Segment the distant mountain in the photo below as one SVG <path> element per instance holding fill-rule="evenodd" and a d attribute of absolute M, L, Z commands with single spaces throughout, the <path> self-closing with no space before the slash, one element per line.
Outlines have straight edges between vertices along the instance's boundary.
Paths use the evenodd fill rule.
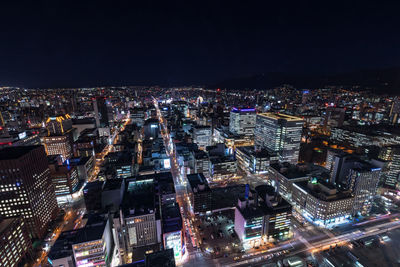
<path fill-rule="evenodd" d="M 347 88 L 359 86 L 362 89 L 370 89 L 377 93 L 388 94 L 395 94 L 400 95 L 400 68 L 387 68 L 389 69 L 371 70 L 365 70 L 353 72 L 331 75 L 308 75 L 277 73 L 268 73 L 231 79 L 210 85 L 211 88 L 244 89 L 269 89 L 286 84 L 290 84 L 297 88 L 307 88 L 309 89 L 322 88 L 326 86 L 343 86 Z"/>

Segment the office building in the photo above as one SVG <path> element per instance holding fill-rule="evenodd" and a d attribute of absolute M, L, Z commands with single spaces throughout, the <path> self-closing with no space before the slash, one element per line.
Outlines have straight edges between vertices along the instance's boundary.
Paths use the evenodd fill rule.
<path fill-rule="evenodd" d="M 400 101 L 399 97 L 397 97 L 393 100 L 390 111 L 389 118 L 391 124 L 399 124 L 400 122 Z"/>
<path fill-rule="evenodd" d="M 65 114 L 65 115 L 53 117 L 49 117 L 46 121 L 46 127 L 48 131 L 48 135 L 62 135 L 72 129 L 72 122 L 71 118 L 69 114 Z"/>
<path fill-rule="evenodd" d="M 79 197 L 77 192 L 79 188 L 79 183 L 78 172 L 76 168 L 72 166 L 68 165 L 60 165 L 60 162 L 55 162 L 53 158 L 49 158 L 52 156 L 48 156 L 49 162 L 50 175 L 53 183 L 58 204 L 60 206 L 70 203 L 75 199 Z"/>
<path fill-rule="evenodd" d="M 383 147 L 380 152 L 379 158 L 388 162 L 384 172 L 383 177 L 383 182 L 385 186 L 392 189 L 396 189 L 399 187 L 400 175 L 400 145 L 395 145 L 397 146 L 391 146 Z"/>
<path fill-rule="evenodd" d="M 291 205 L 277 194 L 272 186 L 266 185 L 256 186 L 255 193 L 247 192 L 245 197 L 239 197 L 235 212 L 235 216 L 234 227 L 235 231 L 245 248 L 256 247 L 269 242 L 288 239 L 290 236 L 290 230 L 292 209 Z"/>
<path fill-rule="evenodd" d="M 197 144 L 199 148 L 205 150 L 206 147 L 211 145 L 212 130 L 210 126 L 200 126 L 198 125 L 192 128 L 193 132 L 193 142 Z"/>
<path fill-rule="evenodd" d="M 93 99 L 93 106 L 95 115 L 96 125 L 99 128 L 105 128 L 110 126 L 109 121 L 110 121 L 109 117 L 109 113 L 107 103 L 107 98 L 105 97 L 101 97 L 101 96 Z"/>
<path fill-rule="evenodd" d="M 115 212 L 119 210 L 119 207 L 121 203 L 125 189 L 125 184 L 122 179 L 107 179 L 102 187 L 101 192 L 101 206 L 103 211 L 108 211 Z"/>
<path fill-rule="evenodd" d="M 134 107 L 136 108 L 130 109 L 130 118 L 132 123 L 137 125 L 139 126 L 143 126 L 146 116 L 145 117 L 145 112 L 144 108 L 138 107 Z"/>
<path fill-rule="evenodd" d="M 344 190 L 340 189 L 335 185 L 321 178 L 314 177 L 309 181 L 303 181 L 294 183 L 292 193 L 292 199 L 295 206 L 300 210 L 302 215 L 309 221 L 319 226 L 327 227 L 331 227 L 337 224 L 348 222 L 352 215 L 354 200 L 350 190 Z"/>
<path fill-rule="evenodd" d="M 259 174 L 268 173 L 270 163 L 278 162 L 279 158 L 276 154 L 265 149 L 260 150 L 256 151 L 253 146 L 244 146 L 242 147 L 238 147 L 236 151 L 236 156 L 238 167 L 245 171 L 248 171 L 255 174 Z"/>
<path fill-rule="evenodd" d="M 22 259 L 27 256 L 31 253 L 32 245 L 24 220 L 21 216 L 17 216 L 4 219 L 0 218 L 0 266 L 18 266 Z"/>
<path fill-rule="evenodd" d="M 84 199 L 85 203 L 86 209 L 88 213 L 101 211 L 102 207 L 102 190 L 104 183 L 105 182 L 99 181 L 95 181 L 87 183 L 83 190 Z"/>
<path fill-rule="evenodd" d="M 15 216 L 22 215 L 27 226 L 28 230 L 32 237 L 37 238 L 42 238 L 46 234 L 47 226 L 51 220 L 55 218 L 58 212 L 57 204 L 54 187 L 51 179 L 46 156 L 43 146 L 22 146 L 20 147 L 10 147 L 0 150 L 0 175 L 2 178 L 0 181 L 0 214 L 6 218 Z"/>
<path fill-rule="evenodd" d="M 149 119 L 147 120 L 146 120 L 143 127 L 144 139 L 147 140 L 152 140 L 157 139 L 160 133 L 160 128 L 159 121 L 156 119 Z"/>
<path fill-rule="evenodd" d="M 285 162 L 298 163 L 300 145 L 303 125 L 304 121 L 300 118 L 284 114 L 270 113 L 262 113 L 257 115 L 255 131 L 255 146 L 257 150 L 265 148 L 278 154 L 280 161 Z"/>
<path fill-rule="evenodd" d="M 364 215 L 368 215 L 371 210 L 374 197 L 376 196 L 381 173 L 381 168 L 373 162 L 367 162 L 359 161 L 354 163 L 352 167 L 351 167 L 347 176 L 347 188 L 351 191 L 354 196 L 353 214 L 354 216 L 358 214 Z"/>
<path fill-rule="evenodd" d="M 209 177 L 210 164 L 210 160 L 208 156 L 208 155 L 209 154 L 202 150 L 194 150 L 193 152 L 192 150 L 193 158 L 193 163 L 194 165 L 192 169 L 191 173 L 202 173 L 207 177 Z"/>
<path fill-rule="evenodd" d="M 72 157 L 72 153 L 73 141 L 70 134 L 66 133 L 67 134 L 60 135 L 56 135 L 48 136 L 44 137 L 44 143 L 47 155 L 61 155 L 63 160 L 64 161 Z"/>
<path fill-rule="evenodd" d="M 230 117 L 229 128 L 230 132 L 231 132 L 238 135 L 242 135 L 253 136 L 254 134 L 254 130 L 256 122 L 256 110 L 253 108 L 233 108 L 230 113 Z"/>
<path fill-rule="evenodd" d="M 124 254 L 128 258 L 125 260 L 129 263 L 132 259 L 133 250 L 138 248 L 152 245 L 161 244 L 161 224 L 159 204 L 158 203 L 155 196 L 155 179 L 148 176 L 144 176 L 137 179 L 130 179 L 126 180 L 125 191 L 121 206 L 120 217 L 120 221 L 126 232 L 125 238 L 126 242 L 123 248 Z"/>
<path fill-rule="evenodd" d="M 162 205 L 162 217 L 163 239 L 163 245 L 165 249 L 173 249 L 174 254 L 175 262 L 180 262 L 183 256 L 186 251 L 183 232 L 183 225 L 178 203 L 171 203 Z"/>
<path fill-rule="evenodd" d="M 303 165 L 295 165 L 288 163 L 274 163 L 270 165 L 269 175 L 270 179 L 270 183 L 276 188 L 277 192 L 287 200 L 290 201 L 292 200 L 293 185 L 295 182 L 308 181 L 310 178 L 309 172 L 307 166 Z"/>
<path fill-rule="evenodd" d="M 103 266 L 109 266 L 112 259 L 112 251 L 114 244 L 111 228 L 110 220 L 106 217 L 94 215 L 89 217 L 85 227 L 80 229 L 76 234 L 72 247 L 75 263 L 77 267 L 96 266 L 102 267 Z"/>
<path fill-rule="evenodd" d="M 209 172 L 211 181 L 216 182 L 224 180 L 227 180 L 236 176 L 237 172 L 237 164 L 235 158 L 232 156 L 213 156 L 215 157 L 210 157 L 210 167 Z"/>
<path fill-rule="evenodd" d="M 211 190 L 206 179 L 202 173 L 194 174 L 187 175 L 187 181 L 188 179 L 187 188 L 191 206 L 191 211 L 193 214 L 206 213 L 207 211 L 211 211 L 212 207 L 212 195 Z"/>
<path fill-rule="evenodd" d="M 390 127 L 383 125 L 377 124 L 379 125 L 349 126 L 336 127 L 331 130 L 331 134 L 330 139 L 334 142 L 346 147 L 351 148 L 359 148 L 365 146 L 379 146 L 379 147 L 391 145 L 400 144 L 400 132 L 396 128 Z"/>

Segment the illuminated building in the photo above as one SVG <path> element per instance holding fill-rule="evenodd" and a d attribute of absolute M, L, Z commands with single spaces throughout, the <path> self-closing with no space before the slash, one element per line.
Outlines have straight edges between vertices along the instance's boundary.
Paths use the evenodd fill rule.
<path fill-rule="evenodd" d="M 300 118 L 288 115 L 276 113 L 262 113 L 257 115 L 255 131 L 255 145 L 256 149 L 260 149 L 265 148 L 273 152 L 278 153 L 280 161 L 285 162 L 298 163 L 300 144 L 302 134 L 302 130 L 304 121 Z"/>
<path fill-rule="evenodd" d="M 67 204 L 73 201 L 74 195 L 78 190 L 79 181 L 78 176 L 78 172 L 76 168 L 72 166 L 66 165 L 61 165 L 61 162 L 56 162 L 53 160 L 49 159 L 49 164 L 50 174 L 54 185 L 55 191 L 56 196 L 58 204 L 61 205 Z"/>
<path fill-rule="evenodd" d="M 396 124 L 400 123 L 400 101 L 399 97 L 396 97 L 393 101 L 391 107 L 389 117 L 391 125 L 392 124 Z"/>
<path fill-rule="evenodd" d="M 76 233 L 72 247 L 75 263 L 77 267 L 102 266 L 108 266 L 112 260 L 113 237 L 111 231 L 110 220 L 97 215 L 90 216 L 84 228 L 79 229 Z"/>
<path fill-rule="evenodd" d="M 221 128 L 217 128 L 215 129 L 214 130 L 214 134 L 212 139 L 215 144 L 222 143 L 229 149 L 229 154 L 233 154 L 239 146 L 240 147 L 246 146 L 250 146 L 254 145 L 254 140 L 253 136 L 246 135 L 242 134 L 243 135 L 234 134 L 227 130 L 228 129 Z"/>
<path fill-rule="evenodd" d="M 278 161 L 279 157 L 275 154 L 264 149 L 264 150 L 255 151 L 253 146 L 246 146 L 242 147 L 238 147 L 236 151 L 236 157 L 238 166 L 243 170 L 248 171 L 256 174 L 267 173 L 269 169 L 270 162 Z"/>
<path fill-rule="evenodd" d="M 254 135 L 254 131 L 256 120 L 256 110 L 253 108 L 233 108 L 230 113 L 230 117 L 229 128 L 230 132 L 231 132 L 238 135 L 243 135 L 252 136 Z"/>
<path fill-rule="evenodd" d="M 197 144 L 199 148 L 204 150 L 206 147 L 211 145 L 211 139 L 212 131 L 210 126 L 196 126 L 192 128 L 193 132 L 193 142 Z"/>
<path fill-rule="evenodd" d="M 47 155 L 61 155 L 63 160 L 64 161 L 68 159 L 72 156 L 72 146 L 73 142 L 71 137 L 68 133 L 63 135 L 55 136 L 48 136 L 44 137 L 44 143 L 46 150 Z"/>
<path fill-rule="evenodd" d="M 0 266 L 17 266 L 20 262 L 27 254 L 32 248 L 32 244 L 24 221 L 22 217 L 18 216 L 5 219 L 0 219 Z"/>
<path fill-rule="evenodd" d="M 293 184 L 292 199 L 296 207 L 301 210 L 303 216 L 310 221 L 320 226 L 332 226 L 339 223 L 347 222 L 350 217 L 351 217 L 354 203 L 354 198 L 349 190 L 340 190 L 335 185 L 318 178 L 314 178 L 310 181 L 297 182 Z"/>
<path fill-rule="evenodd" d="M 182 220 L 179 208 L 178 203 L 170 203 L 162 206 L 162 215 L 163 237 L 163 244 L 165 249 L 173 249 L 175 260 L 177 263 L 181 260 L 183 255 L 185 252 L 185 246 L 184 241 L 182 224 Z"/>
<path fill-rule="evenodd" d="M 108 153 L 108 154 L 105 159 L 108 166 L 114 170 L 116 175 L 116 178 L 127 178 L 132 176 L 133 174 L 133 157 L 131 153 L 129 152 L 111 152 L 113 153 Z"/>
<path fill-rule="evenodd" d="M 196 150 L 192 152 L 194 160 L 193 161 L 194 164 L 192 173 L 202 173 L 206 176 L 209 177 L 210 161 L 210 160 L 207 153 L 205 151 L 201 150 Z"/>
<path fill-rule="evenodd" d="M 358 148 L 366 145 L 383 146 L 391 145 L 400 144 L 400 132 L 394 128 L 378 125 L 376 126 L 370 125 L 366 126 L 348 126 L 336 127 L 331 130 L 331 134 L 330 139 L 335 142 L 344 145 L 354 148 Z"/>
<path fill-rule="evenodd" d="M 310 180 L 310 173 L 305 165 L 298 166 L 288 163 L 274 163 L 270 165 L 269 175 L 271 183 L 277 189 L 279 194 L 283 196 L 285 199 L 290 201 L 292 197 L 293 185 L 295 182 L 306 181 Z"/>
<path fill-rule="evenodd" d="M 161 243 L 161 229 L 160 210 L 156 205 L 155 192 L 155 183 L 154 178 L 150 178 L 151 175 L 142 177 L 138 180 L 134 179 L 130 179 L 126 180 L 125 192 L 121 206 L 121 224 L 124 228 L 126 232 L 126 243 L 124 247 L 125 255 L 132 254 L 133 250 L 137 248 Z"/>
<path fill-rule="evenodd" d="M 172 108 L 180 113 L 185 117 L 189 117 L 188 103 L 185 101 L 172 101 L 171 104 Z"/>
<path fill-rule="evenodd" d="M 256 186 L 255 192 L 251 193 L 246 193 L 246 197 L 239 197 L 235 212 L 235 216 L 234 229 L 245 248 L 260 246 L 266 242 L 270 242 L 278 240 L 284 240 L 289 238 L 290 234 L 290 230 L 292 209 L 291 205 L 277 194 L 272 186 L 266 185 Z"/>
<path fill-rule="evenodd" d="M 143 127 L 144 139 L 147 140 L 152 140 L 157 139 L 160 133 L 160 128 L 158 119 L 150 119 L 146 120 Z"/>
<path fill-rule="evenodd" d="M 350 189 L 355 198 L 353 208 L 353 215 L 359 214 L 363 215 L 367 215 L 371 211 L 373 199 L 376 195 L 381 174 L 381 169 L 378 165 L 372 164 L 375 162 L 364 162 L 360 161 L 355 163 L 349 171 L 347 178 L 347 188 Z"/>
<path fill-rule="evenodd" d="M 71 158 L 64 162 L 64 165 L 69 165 L 77 168 L 78 176 L 79 180 L 84 181 L 88 180 L 89 175 L 92 171 L 94 166 L 94 160 L 95 162 L 94 156 L 89 156 L 91 157 L 85 157 Z"/>
<path fill-rule="evenodd" d="M 205 213 L 212 210 L 212 195 L 211 190 L 206 179 L 202 173 L 192 174 L 186 176 L 188 181 L 187 186 L 188 193 L 190 200 L 191 208 L 191 212 L 194 214 Z"/>
<path fill-rule="evenodd" d="M 88 128 L 84 130 L 83 130 L 78 138 L 78 140 L 74 142 L 74 154 L 78 156 L 84 157 L 88 157 L 96 155 L 95 154 L 95 148 L 100 142 L 100 140 L 97 128 Z"/>
<path fill-rule="evenodd" d="M 48 135 L 62 135 L 72 129 L 72 122 L 71 118 L 69 114 L 63 115 L 65 116 L 49 117 L 46 121 L 46 127 L 48 131 Z"/>
<path fill-rule="evenodd" d="M 211 181 L 218 181 L 225 180 L 231 178 L 236 175 L 237 171 L 237 166 L 235 158 L 232 156 L 216 156 L 214 157 L 210 157 L 210 168 L 209 172 Z"/>
<path fill-rule="evenodd" d="M 327 106 L 326 113 L 324 120 L 324 125 L 325 129 L 329 126 L 330 128 L 335 127 L 339 127 L 343 126 L 345 115 L 345 110 L 344 108 L 328 107 Z"/>
<path fill-rule="evenodd" d="M 18 147 L 10 147 L 0 150 L 0 175 L 2 178 L 0 181 L 0 214 L 6 218 L 15 216 L 22 215 L 29 231 L 32 237 L 41 238 L 46 234 L 47 226 L 51 220 L 55 218 L 58 212 L 57 202 L 54 191 L 54 186 L 51 179 L 47 161 L 43 146 L 22 146 Z"/>
<path fill-rule="evenodd" d="M 130 118 L 132 123 L 138 125 L 138 126 L 142 126 L 144 125 L 145 117 L 145 113 L 144 108 L 136 107 L 132 109 L 130 109 Z"/>
<path fill-rule="evenodd" d="M 379 158 L 388 162 L 387 165 L 386 169 L 383 175 L 384 177 L 383 176 L 384 185 L 390 188 L 394 189 L 398 188 L 399 183 L 400 179 L 400 145 L 395 145 L 397 146 L 392 146 L 384 147 L 382 148 L 380 153 Z"/>

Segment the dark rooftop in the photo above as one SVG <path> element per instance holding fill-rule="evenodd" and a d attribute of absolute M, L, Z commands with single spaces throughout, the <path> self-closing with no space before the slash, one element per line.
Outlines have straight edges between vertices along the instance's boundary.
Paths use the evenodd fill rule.
<path fill-rule="evenodd" d="M 44 147 L 40 145 L 36 145 L 34 146 L 20 146 L 10 147 L 6 147 L 0 150 L 0 160 L 10 160 L 17 159 L 34 150 L 41 147 L 43 148 L 43 153 L 44 151 Z"/>
<path fill-rule="evenodd" d="M 201 184 L 205 185 L 205 190 L 204 188 L 203 192 L 212 190 L 209 187 L 208 183 L 206 179 L 202 173 L 196 173 L 198 174 L 193 174 L 187 175 L 187 179 L 189 183 L 191 188 L 196 188 Z"/>

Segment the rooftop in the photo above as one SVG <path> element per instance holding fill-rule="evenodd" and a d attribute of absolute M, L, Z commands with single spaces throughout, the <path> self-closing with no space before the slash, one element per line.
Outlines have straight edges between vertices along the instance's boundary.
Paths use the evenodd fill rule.
<path fill-rule="evenodd" d="M 42 147 L 44 153 L 44 149 L 43 146 L 39 145 L 34 145 L 36 146 L 20 146 L 10 147 L 6 147 L 0 150 L 0 160 L 10 160 L 17 159 L 25 155 L 38 148 Z"/>
<path fill-rule="evenodd" d="M 197 187 L 202 184 L 205 185 L 205 190 L 204 188 L 203 192 L 207 191 L 211 191 L 211 189 L 210 189 L 207 181 L 205 177 L 202 173 L 196 173 L 198 174 L 193 174 L 187 175 L 187 179 L 192 189 Z"/>
<path fill-rule="evenodd" d="M 267 112 L 268 113 L 263 113 L 257 114 L 260 116 L 269 118 L 277 120 L 282 119 L 280 120 L 293 121 L 303 121 L 303 119 L 302 118 L 289 115 L 281 113 L 277 113 Z"/>

